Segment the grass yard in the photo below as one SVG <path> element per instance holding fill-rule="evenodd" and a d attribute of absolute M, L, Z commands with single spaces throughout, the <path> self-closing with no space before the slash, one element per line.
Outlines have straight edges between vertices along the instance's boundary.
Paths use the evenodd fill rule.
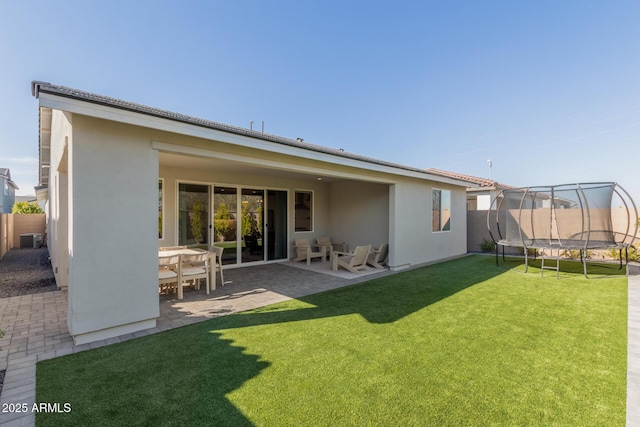
<path fill-rule="evenodd" d="M 551 271 L 542 278 L 534 265 L 526 275 L 520 262 L 507 263 L 514 269 L 496 268 L 493 257 L 471 256 L 340 289 L 212 320 L 123 343 L 37 363 L 37 402 L 71 402 L 72 412 L 64 414 L 37 413 L 37 426 L 135 425 L 324 426 L 364 425 L 397 426 L 420 425 L 542 425 L 592 426 L 625 425 L 627 321 L 627 277 L 598 278 L 598 270 L 590 267 L 591 280 L 582 277 L 580 264 L 565 264 L 559 281 Z"/>

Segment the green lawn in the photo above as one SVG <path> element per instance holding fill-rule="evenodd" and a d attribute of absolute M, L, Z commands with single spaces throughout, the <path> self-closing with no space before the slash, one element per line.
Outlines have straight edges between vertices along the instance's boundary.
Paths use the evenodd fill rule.
<path fill-rule="evenodd" d="M 623 276 L 603 278 L 591 267 L 592 280 L 582 277 L 580 264 L 566 264 L 559 281 L 551 271 L 542 278 L 534 266 L 524 275 L 521 263 L 512 262 L 497 268 L 492 257 L 472 256 L 300 299 L 212 320 L 155 335 L 39 363 L 37 367 L 37 402 L 71 402 L 71 414 L 37 414 L 37 425 L 196 425 L 325 426 L 362 425 L 398 426 L 419 425 L 541 425 L 625 425 L 627 316 L 627 279 Z"/>

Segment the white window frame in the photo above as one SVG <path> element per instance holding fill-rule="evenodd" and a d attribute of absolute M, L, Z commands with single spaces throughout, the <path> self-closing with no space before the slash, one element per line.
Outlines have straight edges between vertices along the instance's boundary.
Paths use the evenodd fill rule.
<path fill-rule="evenodd" d="M 431 218 L 432 232 L 435 233 L 450 232 L 451 228 L 452 196 L 451 198 L 452 193 L 451 190 L 438 188 L 432 188 L 431 207 Z M 433 222 L 434 220 L 433 215 L 434 211 L 433 200 L 433 195 L 436 191 L 440 192 L 440 205 L 439 209 L 440 221 L 439 229 L 435 231 Z M 444 226 L 447 222 L 445 221 L 443 225 L 442 217 L 443 207 L 442 201 L 443 199 L 442 194 L 447 191 L 449 195 L 449 216 L 448 220 L 449 226 L 445 230 Z"/>
<path fill-rule="evenodd" d="M 293 217 L 294 227 L 294 233 L 310 233 L 314 232 L 315 212 L 315 199 L 314 190 L 300 189 L 294 189 L 294 213 Z M 310 212 L 310 230 L 298 230 L 297 227 L 296 203 L 298 193 L 306 193 L 310 194 L 310 205 L 311 203 Z"/>
<path fill-rule="evenodd" d="M 162 231 L 160 236 L 157 238 L 160 240 L 164 240 L 165 236 L 165 204 L 166 206 L 165 199 L 165 187 L 164 178 L 159 178 L 158 180 L 160 185 L 161 185 L 160 193 L 161 201 L 160 212 L 162 216 L 161 227 Z"/>

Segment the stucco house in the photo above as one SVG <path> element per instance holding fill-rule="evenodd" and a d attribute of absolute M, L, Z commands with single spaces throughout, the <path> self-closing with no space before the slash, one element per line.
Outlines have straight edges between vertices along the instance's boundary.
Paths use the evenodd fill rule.
<path fill-rule="evenodd" d="M 13 206 L 15 202 L 15 191 L 19 189 L 15 182 L 11 178 L 10 170 L 7 168 L 0 168 L 0 213 L 11 213 Z"/>
<path fill-rule="evenodd" d="M 47 240 L 58 287 L 68 288 L 68 327 L 76 342 L 80 344 L 154 327 L 159 311 L 157 276 L 158 247 L 180 244 L 225 245 L 224 268 L 238 268 L 288 260 L 295 256 L 293 241 L 297 238 L 314 238 L 325 235 L 349 245 L 389 243 L 389 266 L 393 271 L 466 254 L 466 182 L 460 180 L 339 150 L 201 119 L 44 82 L 32 82 L 32 93 L 39 101 L 39 197 L 46 199 L 48 222 Z M 263 250 L 246 250 L 258 241 Z"/>

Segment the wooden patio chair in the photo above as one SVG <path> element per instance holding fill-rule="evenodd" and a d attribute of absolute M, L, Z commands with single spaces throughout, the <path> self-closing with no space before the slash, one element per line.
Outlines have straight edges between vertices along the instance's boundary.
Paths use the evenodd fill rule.
<path fill-rule="evenodd" d="M 353 253 L 334 252 L 333 265 L 333 270 L 337 271 L 339 267 L 342 267 L 353 273 L 358 274 L 363 270 L 367 269 L 366 262 L 371 250 L 371 245 L 367 245 L 365 246 L 356 246 L 356 247 Z"/>
<path fill-rule="evenodd" d="M 209 252 L 204 252 L 200 254 L 185 254 L 181 255 L 181 277 L 182 281 L 189 281 L 193 280 L 193 284 L 196 289 L 200 289 L 200 279 L 205 279 L 206 285 L 206 293 L 209 294 L 210 290 L 210 285 L 209 281 L 210 273 Z"/>
<path fill-rule="evenodd" d="M 222 258 L 224 250 L 224 248 L 222 247 L 213 245 L 212 247 L 211 245 L 210 251 L 215 253 L 217 262 L 216 260 L 215 266 L 210 267 L 215 269 L 215 271 L 219 271 L 220 273 L 220 283 L 223 287 L 225 283 L 224 280 L 223 271 Z"/>
<path fill-rule="evenodd" d="M 369 255 L 366 263 L 378 269 L 383 269 L 387 262 L 388 250 L 388 244 L 385 243 L 380 245 L 379 249 L 374 249 L 370 255 Z"/>
<path fill-rule="evenodd" d="M 314 258 L 321 258 L 324 263 L 326 260 L 326 247 L 322 247 L 317 245 L 311 245 L 307 239 L 295 239 L 294 243 L 296 251 L 296 258 L 294 258 L 294 261 L 301 261 L 306 260 L 307 265 L 310 265 L 311 259 Z M 314 247 L 319 249 L 316 251 L 313 250 Z"/>
<path fill-rule="evenodd" d="M 158 273 L 159 281 L 159 289 L 160 293 L 168 293 L 177 289 L 178 283 L 181 283 L 181 264 L 180 255 L 171 255 L 169 256 L 159 256 L 159 269 Z"/>
<path fill-rule="evenodd" d="M 347 252 L 347 246 L 345 242 L 340 243 L 336 243 L 331 241 L 330 237 L 326 237 L 321 237 L 317 239 L 317 245 L 320 247 L 324 247 L 326 251 L 329 255 L 329 260 L 333 260 L 333 252 L 336 247 L 338 251 Z"/>

